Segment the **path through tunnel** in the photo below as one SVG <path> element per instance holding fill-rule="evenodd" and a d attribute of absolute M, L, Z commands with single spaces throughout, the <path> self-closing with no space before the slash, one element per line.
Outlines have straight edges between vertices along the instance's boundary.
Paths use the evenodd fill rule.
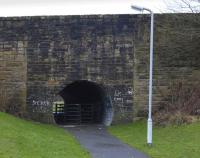
<path fill-rule="evenodd" d="M 88 81 L 84 80 L 79 80 L 81 81 L 76 81 L 68 85 L 62 90 L 58 94 L 63 98 L 64 102 L 64 103 L 63 107 L 57 107 L 60 109 L 55 111 L 63 111 L 58 113 L 54 113 L 54 117 L 57 124 L 65 124 L 63 125 L 70 124 L 101 124 L 110 125 L 110 124 L 112 120 L 113 112 L 111 100 L 109 95 L 108 95 L 103 87 L 93 82 Z"/>

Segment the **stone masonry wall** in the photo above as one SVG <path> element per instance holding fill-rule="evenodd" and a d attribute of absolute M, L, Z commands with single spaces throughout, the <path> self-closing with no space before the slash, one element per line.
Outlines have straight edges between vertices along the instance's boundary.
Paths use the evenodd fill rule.
<path fill-rule="evenodd" d="M 200 85 L 200 14 L 168 14 L 164 15 L 155 15 L 154 40 L 154 59 L 153 82 L 153 110 L 157 109 L 156 107 L 167 101 L 167 98 L 170 92 L 170 85 L 180 82 L 189 85 Z M 148 22 L 143 21 L 143 27 L 139 29 L 142 30 L 140 37 L 142 38 L 143 42 L 136 43 L 134 54 L 134 61 L 135 65 L 134 70 L 134 99 L 135 111 L 139 116 L 144 114 L 144 109 L 147 109 L 148 105 L 148 89 L 149 67 L 149 27 Z"/>
<path fill-rule="evenodd" d="M 55 17 L 33 17 L 29 19 L 31 26 L 31 34 L 28 36 L 27 63 L 27 102 L 29 109 L 29 111 L 35 119 L 41 118 L 39 119 L 46 121 L 48 116 L 50 123 L 52 120 L 52 105 L 54 101 L 59 101 L 58 92 L 62 90 L 66 85 L 78 80 L 87 80 L 95 82 L 105 87 L 107 93 L 111 96 L 114 109 L 114 122 L 119 121 L 131 121 L 133 116 L 133 111 L 132 107 L 133 103 L 132 89 L 133 85 L 133 36 L 130 36 L 133 32 L 132 18 L 128 15 L 125 16 L 77 16 Z"/>
<path fill-rule="evenodd" d="M 22 23 L 17 20 L 17 22 L 15 18 L 12 18 L 12 20 L 8 20 L 5 18 L 1 19 L 0 20 L 0 111 L 3 111 L 11 113 L 20 116 L 25 116 L 26 112 L 26 79 L 27 75 L 26 66 L 27 62 L 26 57 L 26 45 L 27 47 L 26 37 L 22 31 L 21 29 Z"/>
<path fill-rule="evenodd" d="M 107 93 L 111 96 L 114 110 L 114 122 L 125 122 L 130 121 L 141 114 L 147 106 L 148 95 L 149 43 L 149 25 L 150 19 L 149 15 L 87 15 L 82 16 L 62 16 L 40 17 L 22 17 L 0 18 L 0 71 L 1 99 L 5 103 L 0 105 L 1 111 L 5 109 L 20 109 L 17 115 L 25 115 L 32 119 L 43 122 L 54 122 L 52 111 L 52 103 L 61 99 L 58 94 L 66 85 L 78 80 L 87 80 L 95 82 L 105 87 Z M 200 35 L 199 24 L 200 18 L 200 14 L 183 14 L 181 15 L 165 14 L 155 16 L 155 48 L 153 105 L 157 106 L 163 101 L 163 97 L 159 92 L 157 87 L 163 91 L 167 90 L 167 88 L 172 80 L 185 78 L 188 82 L 199 81 L 200 59 L 200 45 L 199 41 Z"/>

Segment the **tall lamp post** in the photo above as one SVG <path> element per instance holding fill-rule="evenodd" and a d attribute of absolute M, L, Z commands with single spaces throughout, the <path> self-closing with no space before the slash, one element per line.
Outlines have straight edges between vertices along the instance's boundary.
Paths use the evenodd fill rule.
<path fill-rule="evenodd" d="M 151 20 L 150 35 L 150 60 L 149 77 L 149 101 L 148 112 L 147 129 L 147 143 L 148 145 L 152 145 L 152 87 L 153 71 L 153 36 L 154 32 L 153 34 L 154 29 L 153 31 L 154 25 L 154 15 L 153 11 L 147 8 L 137 6 L 133 5 L 132 7 L 131 5 L 131 8 L 138 11 L 142 11 L 146 10 L 146 11 L 150 12 L 151 16 Z"/>

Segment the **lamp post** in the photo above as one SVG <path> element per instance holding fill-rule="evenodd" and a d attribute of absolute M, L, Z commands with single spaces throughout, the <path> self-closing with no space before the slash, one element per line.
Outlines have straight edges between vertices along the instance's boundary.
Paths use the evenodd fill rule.
<path fill-rule="evenodd" d="M 153 71 L 153 36 L 154 32 L 153 34 L 154 29 L 153 31 L 154 25 L 154 15 L 153 11 L 150 10 L 150 9 L 137 6 L 133 5 L 132 7 L 131 5 L 131 8 L 138 11 L 142 11 L 146 10 L 146 11 L 150 12 L 151 16 L 151 20 L 150 35 L 150 59 L 149 76 L 149 101 L 148 112 L 147 129 L 147 143 L 148 145 L 152 145 L 152 87 Z"/>

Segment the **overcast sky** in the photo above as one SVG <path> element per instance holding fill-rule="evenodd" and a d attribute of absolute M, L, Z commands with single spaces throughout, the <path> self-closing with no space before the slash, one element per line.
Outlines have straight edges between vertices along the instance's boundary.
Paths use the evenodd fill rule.
<path fill-rule="evenodd" d="M 153 10 L 153 11 L 157 13 L 161 13 L 170 12 L 170 10 L 168 10 L 169 5 L 174 6 L 172 5 L 176 5 L 170 2 L 176 1 L 178 0 L 0 0 L 1 5 L 0 6 L 0 16 L 22 16 L 45 15 L 71 15 L 94 14 L 128 14 L 139 13 L 137 12 L 132 10 L 130 6 L 134 4 L 135 5 L 146 7 Z"/>

